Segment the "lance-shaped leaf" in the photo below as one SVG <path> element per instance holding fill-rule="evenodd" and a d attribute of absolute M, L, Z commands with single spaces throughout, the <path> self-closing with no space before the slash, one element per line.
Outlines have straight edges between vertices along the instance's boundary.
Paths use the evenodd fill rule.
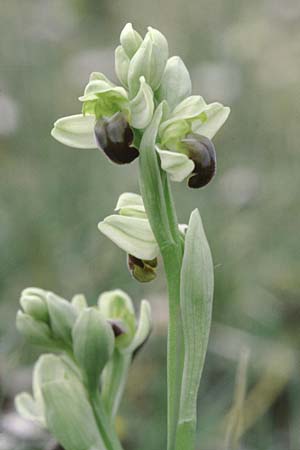
<path fill-rule="evenodd" d="M 213 267 L 211 255 L 198 210 L 194 210 L 191 215 L 185 240 L 185 246 L 181 274 L 181 281 L 180 300 L 183 328 L 185 353 L 179 416 L 177 432 L 177 450 L 184 448 L 190 449 L 194 448 L 194 434 L 196 423 L 196 414 L 197 394 L 204 364 L 210 330 L 213 294 Z"/>
<path fill-rule="evenodd" d="M 81 368 L 87 386 L 92 393 L 98 388 L 100 375 L 105 366 L 112 354 L 114 346 L 114 335 L 111 327 L 107 322 L 102 314 L 96 308 L 88 308 L 82 311 L 75 324 L 72 331 L 73 341 L 73 349 L 76 360 Z"/>
<path fill-rule="evenodd" d="M 138 92 L 136 96 L 131 100 L 129 104 L 131 113 L 131 124 L 134 128 L 141 129 L 145 128 L 151 121 L 154 109 L 153 93 L 151 88 L 146 82 L 143 76 L 140 79 L 140 87 Z"/>
<path fill-rule="evenodd" d="M 187 69 L 181 58 L 177 56 L 174 56 L 168 59 L 162 79 L 159 88 L 157 92 L 157 97 L 159 101 L 166 100 L 171 110 L 172 110 L 183 100 L 187 97 L 191 95 L 191 80 Z"/>
<path fill-rule="evenodd" d="M 188 156 L 182 153 L 174 152 L 166 150 L 163 150 L 156 146 L 156 150 L 160 157 L 161 164 L 161 168 L 169 174 L 172 181 L 180 182 L 184 180 L 194 169 L 194 164 L 192 160 L 188 158 Z"/>
<path fill-rule="evenodd" d="M 94 134 L 95 116 L 78 114 L 59 119 L 54 123 L 54 127 L 51 132 L 51 134 L 55 139 L 64 144 L 71 147 L 79 148 L 84 149 L 97 148 L 97 145 Z"/>
<path fill-rule="evenodd" d="M 135 30 L 133 28 L 131 23 L 127 23 L 123 29 L 120 35 L 120 42 L 122 46 L 128 57 L 129 58 L 131 59 L 136 52 L 140 46 L 142 42 L 142 38 L 139 33 Z"/>
<path fill-rule="evenodd" d="M 56 377 L 52 377 L 51 381 L 42 381 L 40 387 L 44 404 L 46 424 L 51 433 L 63 447 L 66 450 L 81 450 L 89 448 L 93 446 L 102 450 L 106 449 L 103 442 L 96 423 L 92 408 L 89 402 L 85 391 L 82 384 L 73 375 L 71 371 L 61 361 L 62 367 L 62 371 Z"/>

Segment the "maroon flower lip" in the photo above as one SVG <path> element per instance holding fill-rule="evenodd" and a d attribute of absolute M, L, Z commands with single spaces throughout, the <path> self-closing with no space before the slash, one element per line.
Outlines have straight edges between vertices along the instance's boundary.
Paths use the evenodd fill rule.
<path fill-rule="evenodd" d="M 186 136 L 182 141 L 186 146 L 188 153 L 188 157 L 194 162 L 195 166 L 193 172 L 188 181 L 188 186 L 191 188 L 200 188 L 205 186 L 211 181 L 214 176 L 216 172 L 216 153 L 214 145 L 210 139 L 204 136 L 200 135 L 196 133 L 191 133 Z"/>
<path fill-rule="evenodd" d="M 133 131 L 126 120 L 124 116 L 121 112 L 118 112 L 111 117 L 104 117 L 97 120 L 94 130 L 96 139 L 98 146 L 112 162 L 119 164 L 127 164 L 131 162 L 139 156 L 139 151 L 134 147 L 132 145 L 134 137 Z"/>

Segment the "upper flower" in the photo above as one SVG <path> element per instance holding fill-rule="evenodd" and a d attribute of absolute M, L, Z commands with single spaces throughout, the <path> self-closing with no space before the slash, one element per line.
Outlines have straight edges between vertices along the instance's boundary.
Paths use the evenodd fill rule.
<path fill-rule="evenodd" d="M 144 39 L 133 28 L 129 22 L 123 29 L 120 36 L 120 43 L 115 52 L 115 71 L 122 86 L 116 85 L 99 72 L 92 73 L 83 94 L 79 99 L 82 103 L 82 113 L 56 120 L 51 136 L 70 147 L 85 148 L 100 148 L 110 160 L 119 164 L 129 163 L 139 156 L 140 131 L 149 125 L 156 105 L 161 102 L 165 104 L 163 121 L 160 126 L 156 148 L 160 158 L 162 168 L 168 173 L 172 181 L 180 181 L 189 176 L 189 187 L 201 187 L 208 183 L 215 173 L 216 163 L 215 149 L 211 141 L 228 117 L 230 109 L 217 102 L 207 104 L 201 96 L 191 95 L 192 89 L 189 73 L 183 62 L 178 56 L 168 57 L 168 44 L 166 38 L 157 30 L 149 27 Z"/>

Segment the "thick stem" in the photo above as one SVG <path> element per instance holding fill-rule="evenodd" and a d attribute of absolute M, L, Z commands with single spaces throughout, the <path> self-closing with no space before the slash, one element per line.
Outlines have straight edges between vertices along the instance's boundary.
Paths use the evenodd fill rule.
<path fill-rule="evenodd" d="M 144 134 L 140 149 L 140 188 L 145 207 L 152 230 L 160 248 L 163 259 L 167 279 L 169 299 L 168 355 L 167 359 L 168 367 L 168 450 L 174 450 L 175 446 L 176 431 L 178 423 L 184 354 L 182 323 L 180 309 L 180 277 L 183 249 L 176 215 L 168 180 L 166 174 L 161 170 L 155 148 L 155 143 L 157 132 L 162 115 L 162 104 L 156 110 L 152 122 Z"/>

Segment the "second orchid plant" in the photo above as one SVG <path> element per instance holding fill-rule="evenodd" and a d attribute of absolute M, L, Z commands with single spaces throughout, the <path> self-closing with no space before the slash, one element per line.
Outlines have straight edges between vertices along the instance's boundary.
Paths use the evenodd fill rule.
<path fill-rule="evenodd" d="M 157 256 L 162 256 L 167 281 L 169 313 L 167 371 L 168 399 L 167 450 L 195 450 L 197 395 L 206 353 L 211 321 L 213 293 L 213 267 L 211 255 L 198 210 L 192 211 L 188 225 L 179 225 L 170 187 L 170 181 L 180 182 L 186 179 L 189 188 L 201 188 L 211 182 L 216 170 L 216 154 L 212 139 L 227 119 L 230 110 L 218 102 L 207 104 L 200 95 L 191 95 L 191 82 L 188 70 L 178 56 L 169 57 L 167 40 L 159 31 L 150 27 L 144 38 L 128 23 L 121 32 L 120 43 L 115 52 L 115 71 L 122 86 L 116 85 L 99 72 L 92 73 L 83 94 L 79 99 L 82 104 L 81 113 L 57 120 L 52 131 L 52 137 L 68 146 L 85 149 L 98 149 L 116 164 L 128 164 L 138 157 L 140 194 L 125 192 L 119 198 L 114 213 L 100 222 L 97 228 L 127 253 L 128 267 L 134 279 L 141 282 L 149 282 L 156 278 Z M 21 295 L 21 308 L 17 316 L 17 328 L 27 339 L 46 349 L 35 365 L 33 380 L 33 395 L 24 392 L 16 398 L 17 409 L 25 417 L 38 422 L 47 428 L 65 450 L 121 450 L 122 446 L 115 431 L 114 422 L 122 396 L 129 368 L 134 356 L 147 340 L 151 331 L 151 309 L 148 301 L 142 300 L 138 322 L 129 295 L 119 289 L 101 294 L 97 306 L 89 307 L 83 295 L 76 295 L 70 302 L 51 292 L 36 288 L 26 288 Z"/>

